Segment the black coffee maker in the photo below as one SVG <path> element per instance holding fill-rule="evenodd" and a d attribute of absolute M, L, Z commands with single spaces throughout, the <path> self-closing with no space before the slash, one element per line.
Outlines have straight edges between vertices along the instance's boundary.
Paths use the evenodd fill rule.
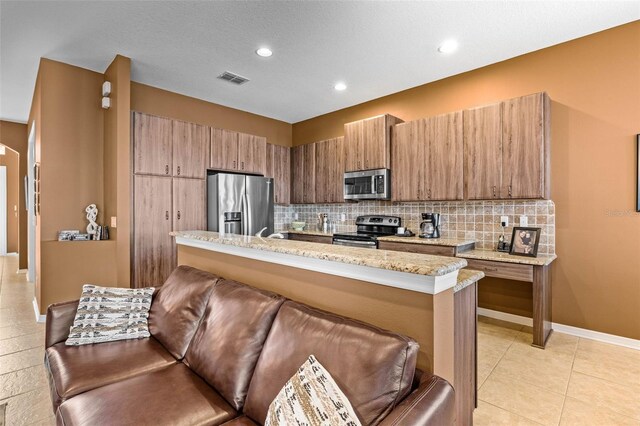
<path fill-rule="evenodd" d="M 440 224 L 440 213 L 422 213 L 422 222 L 420 225 L 420 232 L 419 237 L 424 238 L 440 238 L 440 232 L 439 228 Z"/>

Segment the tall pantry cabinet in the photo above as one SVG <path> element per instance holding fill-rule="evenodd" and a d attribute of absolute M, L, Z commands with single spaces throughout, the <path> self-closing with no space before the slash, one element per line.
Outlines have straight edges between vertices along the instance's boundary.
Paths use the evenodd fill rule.
<path fill-rule="evenodd" d="M 176 265 L 175 246 L 169 233 L 172 231 L 206 229 L 206 172 L 209 155 L 210 132 L 208 127 L 135 112 L 133 116 L 134 173 L 133 180 L 133 245 L 132 282 L 134 287 L 161 286 Z"/>

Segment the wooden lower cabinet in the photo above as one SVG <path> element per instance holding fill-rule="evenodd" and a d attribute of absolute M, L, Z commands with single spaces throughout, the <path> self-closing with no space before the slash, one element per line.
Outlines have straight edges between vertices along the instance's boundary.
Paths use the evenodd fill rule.
<path fill-rule="evenodd" d="M 390 242 L 379 240 L 378 243 L 379 244 L 378 248 L 384 250 L 388 250 L 424 254 L 447 256 L 454 257 L 456 252 L 456 247 L 409 243 Z"/>
<path fill-rule="evenodd" d="M 162 285 L 175 267 L 174 241 L 169 234 L 172 230 L 172 178 L 166 177 L 135 175 L 134 180 L 134 241 L 132 277 L 132 286 L 137 288 Z"/>
<path fill-rule="evenodd" d="M 307 234 L 303 234 L 289 233 L 288 235 L 288 239 L 291 240 L 309 242 L 328 244 L 332 244 L 332 236 L 312 235 Z"/>
<path fill-rule="evenodd" d="M 459 291 L 454 293 L 454 312 L 474 312 L 473 315 L 462 315 L 458 314 L 454 316 L 454 361 L 454 379 L 453 384 L 456 395 L 456 411 L 457 425 L 473 425 L 473 412 L 477 405 L 477 282 Z"/>

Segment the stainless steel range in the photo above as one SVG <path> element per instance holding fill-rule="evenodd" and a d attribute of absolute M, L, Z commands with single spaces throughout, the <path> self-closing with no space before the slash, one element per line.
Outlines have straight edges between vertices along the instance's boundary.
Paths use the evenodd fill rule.
<path fill-rule="evenodd" d="M 377 238 L 381 236 L 395 235 L 397 232 L 397 228 L 402 226 L 402 220 L 400 217 L 379 215 L 366 215 L 357 217 L 356 221 L 357 231 L 352 233 L 337 233 L 333 235 L 332 243 L 336 245 L 377 249 L 378 245 Z"/>

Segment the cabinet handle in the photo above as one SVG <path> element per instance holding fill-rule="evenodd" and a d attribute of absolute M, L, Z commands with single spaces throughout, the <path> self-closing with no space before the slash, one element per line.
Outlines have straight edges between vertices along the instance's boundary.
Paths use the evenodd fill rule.
<path fill-rule="evenodd" d="M 181 218 L 181 213 L 178 209 L 177 214 L 177 219 L 180 220 Z"/>
<path fill-rule="evenodd" d="M 485 267 L 487 266 L 479 268 L 481 269 L 488 272 L 497 272 L 498 270 L 498 268 L 494 267 Z"/>
<path fill-rule="evenodd" d="M 233 164 L 233 169 L 236 169 L 236 162 L 234 159 Z"/>
<path fill-rule="evenodd" d="M 181 167 L 179 166 L 177 166 L 177 175 L 179 176 L 181 172 Z"/>
<path fill-rule="evenodd" d="M 241 169 L 244 170 L 244 162 L 241 162 Z"/>
<path fill-rule="evenodd" d="M 278 197 L 276 194 L 275 199 L 276 204 L 278 201 Z"/>
<path fill-rule="evenodd" d="M 169 220 L 169 214 L 168 209 L 165 213 L 165 220 Z"/>
<path fill-rule="evenodd" d="M 496 198 L 496 187 L 495 185 L 492 187 L 493 191 L 493 197 Z"/>
<path fill-rule="evenodd" d="M 512 197 L 512 185 L 509 185 L 508 188 L 508 193 L 509 197 Z"/>
<path fill-rule="evenodd" d="M 429 187 L 427 194 L 427 198 L 430 199 L 431 199 L 431 190 Z"/>
<path fill-rule="evenodd" d="M 167 174 L 168 176 L 169 172 L 169 166 L 167 165 L 165 165 L 165 174 Z"/>

